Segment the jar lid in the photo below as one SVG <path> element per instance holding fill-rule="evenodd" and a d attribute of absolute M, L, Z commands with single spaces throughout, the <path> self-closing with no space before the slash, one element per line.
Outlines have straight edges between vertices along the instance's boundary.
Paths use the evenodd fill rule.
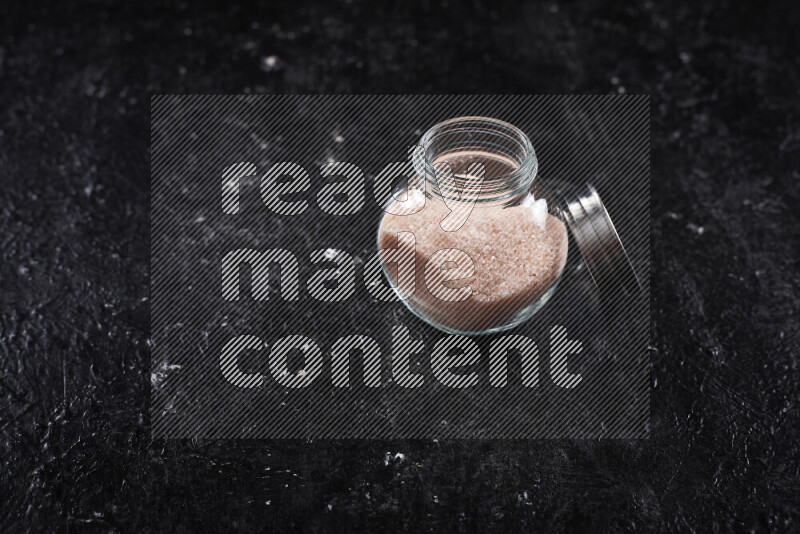
<path fill-rule="evenodd" d="M 630 294 L 641 290 L 641 285 L 612 221 L 596 189 L 590 183 L 574 192 L 564 195 L 564 217 L 570 229 L 593 280 L 597 286 L 603 289 L 615 290 L 620 289 Z"/>

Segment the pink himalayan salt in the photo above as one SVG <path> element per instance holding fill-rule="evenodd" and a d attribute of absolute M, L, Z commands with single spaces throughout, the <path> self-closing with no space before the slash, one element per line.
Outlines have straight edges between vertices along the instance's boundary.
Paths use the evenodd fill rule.
<path fill-rule="evenodd" d="M 548 214 L 544 225 L 537 224 L 531 206 L 522 205 L 506 208 L 500 206 L 476 207 L 460 229 L 447 233 L 440 228 L 440 221 L 450 212 L 440 197 L 426 197 L 425 207 L 417 213 L 400 216 L 386 213 L 379 228 L 379 242 L 381 250 L 398 247 L 397 233 L 412 232 L 415 237 L 415 251 L 405 250 L 401 242 L 401 254 L 415 254 L 415 291 L 408 301 L 415 310 L 447 328 L 459 331 L 476 331 L 490 329 L 505 325 L 520 311 L 541 297 L 559 277 L 564 268 L 567 256 L 568 240 L 565 225 L 557 218 Z M 428 260 L 437 250 L 454 248 L 465 252 L 474 262 L 475 270 L 472 278 L 442 283 L 445 287 L 454 288 L 470 285 L 473 293 L 465 301 L 451 302 L 437 298 L 430 292 L 425 282 L 425 267 Z M 397 285 L 397 268 L 390 263 L 388 270 L 393 281 Z M 396 202 L 391 211 L 399 211 Z"/>

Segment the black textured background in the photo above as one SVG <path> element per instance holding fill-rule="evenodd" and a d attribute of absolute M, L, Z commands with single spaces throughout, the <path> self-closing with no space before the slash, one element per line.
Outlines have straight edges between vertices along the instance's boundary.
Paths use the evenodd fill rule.
<path fill-rule="evenodd" d="M 560 530 L 798 530 L 800 493 L 798 390 L 800 262 L 800 120 L 798 52 L 800 13 L 794 2 L 701 2 L 675 3 L 600 1 L 537 4 L 428 2 L 417 9 L 403 3 L 326 2 L 310 8 L 294 2 L 252 10 L 225 4 L 211 12 L 196 5 L 137 7 L 137 3 L 63 2 L 42 9 L 30 1 L 0 4 L 0 321 L 0 525 L 3 530 L 107 531 L 348 530 L 473 530 L 490 526 L 519 530 L 545 526 Z M 148 163 L 150 94 L 272 92 L 604 93 L 623 92 L 652 94 L 652 438 L 644 441 L 418 442 L 149 442 L 147 410 L 149 380 Z"/>
<path fill-rule="evenodd" d="M 632 95 L 549 96 L 507 95 L 296 95 L 194 96 L 159 96 L 152 100 L 150 327 L 152 384 L 150 402 L 150 435 L 159 438 L 406 438 L 410 439 L 497 438 L 640 438 L 649 436 L 650 351 L 649 276 L 649 98 Z M 461 390 L 439 384 L 431 370 L 433 346 L 448 338 L 422 321 L 398 301 L 380 302 L 367 291 L 370 256 L 377 253 L 376 232 L 383 215 L 372 181 L 389 162 L 405 161 L 421 130 L 448 118 L 476 114 L 509 121 L 530 135 L 540 167 L 536 180 L 545 188 L 596 185 L 641 279 L 643 291 L 627 296 L 613 279 L 605 281 L 604 292 L 612 297 L 602 301 L 574 241 L 556 293 L 535 318 L 505 333 L 526 337 L 538 344 L 540 381 L 536 388 L 522 387 L 518 354 L 509 357 L 509 387 L 498 388 L 489 384 L 489 348 L 505 335 L 482 335 L 472 339 L 482 354 L 477 384 Z M 240 278 L 240 299 L 226 302 L 220 287 L 224 255 L 241 248 L 255 250 L 282 248 L 295 254 L 299 265 L 298 300 L 271 298 L 263 302 L 252 298 L 256 268 Z M 262 175 L 279 161 L 294 161 L 310 172 L 309 192 L 289 195 L 308 204 L 302 214 L 278 215 L 266 207 L 259 193 L 259 175 L 239 180 L 239 213 L 226 215 L 220 206 L 220 180 L 226 166 L 242 161 L 251 162 Z M 337 338 L 355 334 L 370 337 L 382 350 L 384 381 L 391 375 L 390 354 L 410 353 L 409 366 L 425 383 L 410 389 L 387 381 L 375 389 L 363 384 L 363 357 L 350 358 L 351 387 L 332 388 L 330 358 Z M 292 335 L 304 335 L 324 353 L 321 375 L 309 386 L 292 390 L 275 382 L 270 371 L 277 339 Z M 356 214 L 332 216 L 321 209 L 318 197 L 326 180 L 318 169 L 328 158 L 355 163 L 366 174 L 360 186 L 367 198 Z M 310 278 L 320 268 L 309 260 L 311 251 L 338 248 L 354 255 L 354 295 L 341 302 L 322 302 L 309 296 Z M 237 357 L 239 369 L 270 376 L 259 389 L 233 387 L 220 371 L 223 346 L 240 335 L 256 336 L 270 347 L 270 353 L 250 351 Z M 568 371 L 582 375 L 575 390 L 557 386 L 550 377 L 553 352 L 550 329 L 557 325 L 581 343 L 581 354 L 569 354 Z M 399 349 L 392 339 L 395 326 L 426 347 L 421 356 L 411 345 Z M 276 275 L 267 286 L 275 297 L 281 289 Z M 305 358 L 289 358 L 297 371 Z M 292 278 L 281 268 L 281 283 Z"/>

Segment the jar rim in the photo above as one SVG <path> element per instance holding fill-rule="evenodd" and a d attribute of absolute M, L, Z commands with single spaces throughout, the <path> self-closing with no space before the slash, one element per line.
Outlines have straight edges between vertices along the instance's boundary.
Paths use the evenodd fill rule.
<path fill-rule="evenodd" d="M 439 187 L 434 167 L 434 159 L 429 154 L 429 149 L 434 143 L 437 137 L 455 131 L 455 127 L 462 126 L 509 139 L 518 144 L 521 154 L 514 157 L 519 165 L 513 170 L 496 176 L 484 177 L 485 193 L 475 201 L 481 203 L 506 201 L 528 190 L 537 176 L 538 162 L 533 145 L 528 137 L 521 129 L 506 121 L 487 116 L 460 116 L 434 124 L 421 137 L 418 145 L 421 150 L 414 162 L 415 169 L 425 177 L 425 181 L 430 185 L 433 193 L 451 200 L 459 200 L 461 191 L 453 191 L 454 197 Z"/>

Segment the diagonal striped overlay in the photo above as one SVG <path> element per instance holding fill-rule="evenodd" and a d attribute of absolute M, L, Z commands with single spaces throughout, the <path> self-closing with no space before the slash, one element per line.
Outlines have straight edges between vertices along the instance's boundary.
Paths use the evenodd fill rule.
<path fill-rule="evenodd" d="M 153 438 L 641 438 L 649 435 L 649 96 L 451 96 L 322 95 L 312 96 L 206 96 L 156 96 L 152 98 L 151 218 L 152 328 L 151 432 Z M 506 332 L 476 337 L 452 336 L 428 326 L 391 295 L 385 280 L 370 288 L 370 260 L 377 251 L 377 228 L 383 214 L 374 195 L 376 178 L 387 165 L 407 161 L 409 150 L 430 126 L 452 117 L 488 116 L 512 123 L 527 133 L 536 151 L 541 184 L 593 184 L 599 191 L 640 280 L 642 292 L 631 295 L 610 280 L 595 286 L 571 237 L 566 268 L 550 302 L 530 320 Z M 262 266 L 267 278 L 253 275 Z M 346 283 L 330 282 L 345 275 Z"/>

